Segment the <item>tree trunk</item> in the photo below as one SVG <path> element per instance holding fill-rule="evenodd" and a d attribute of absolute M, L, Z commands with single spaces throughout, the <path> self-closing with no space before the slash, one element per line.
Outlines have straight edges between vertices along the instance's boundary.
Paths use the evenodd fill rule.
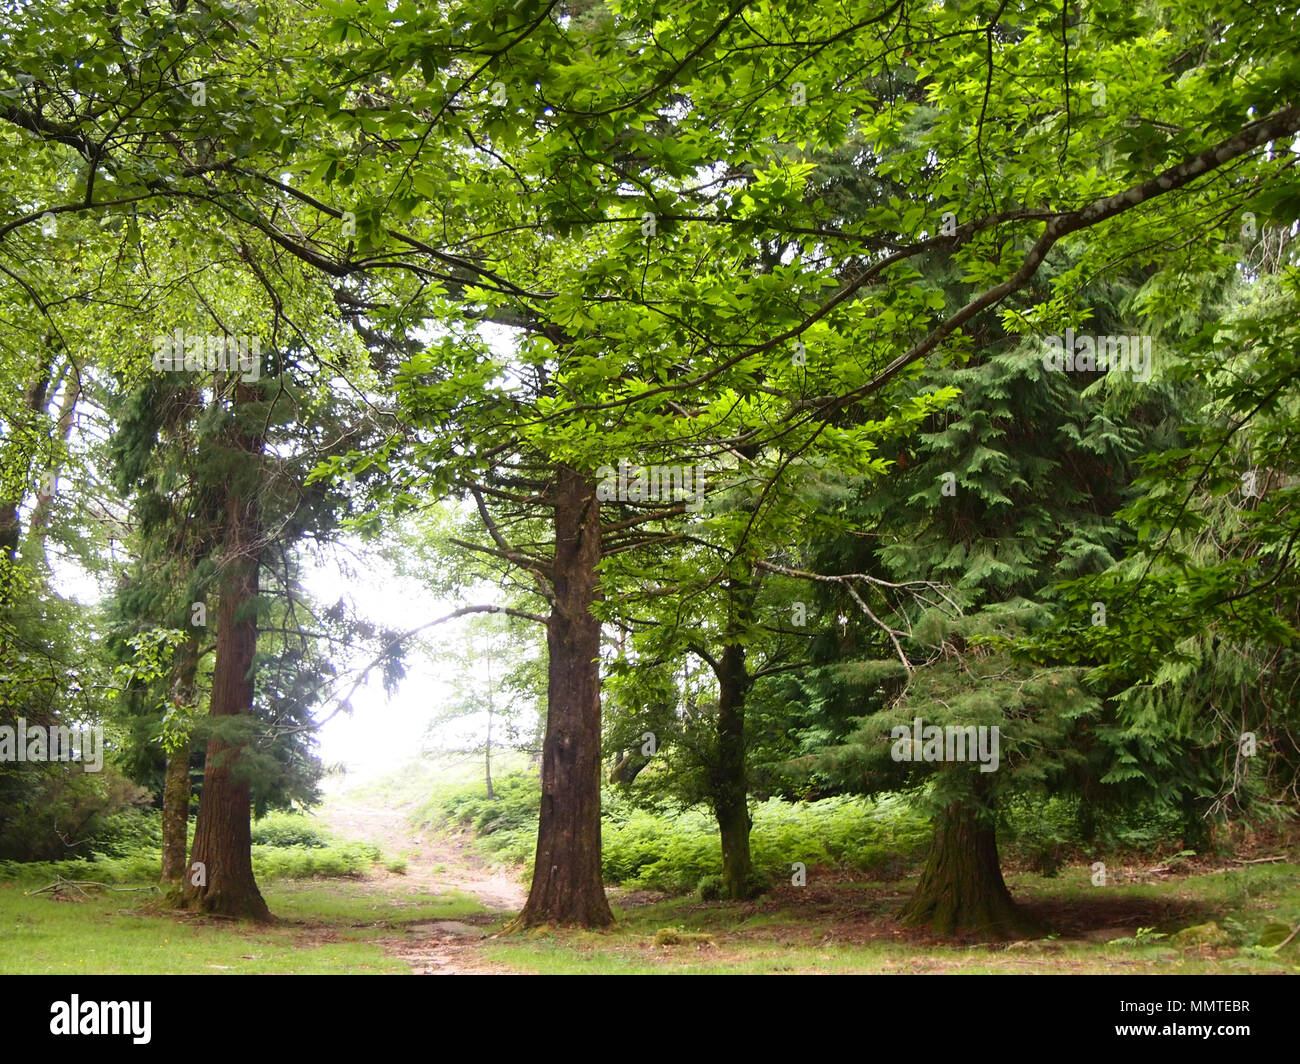
<path fill-rule="evenodd" d="M 490 801 L 495 799 L 491 773 L 491 718 L 492 720 L 491 708 L 489 707 L 487 739 L 485 750 L 485 772 L 487 797 Z"/>
<path fill-rule="evenodd" d="M 24 499 L 24 490 L 20 488 L 14 496 L 0 499 L 0 562 L 15 562 L 21 540 L 20 507 Z M 46 400 L 53 368 L 53 344 L 47 343 L 44 348 L 45 356 L 36 376 L 24 391 L 23 407 L 26 414 L 31 415 L 30 422 L 34 423 L 46 411 Z M 29 465 L 32 456 L 23 449 L 28 445 L 13 443 L 13 439 L 23 440 L 16 432 L 7 442 L 2 458 L 5 465 L 17 464 L 23 466 Z M 8 590 L 9 577 L 0 563 L 0 593 Z"/>
<path fill-rule="evenodd" d="M 55 428 L 58 437 L 66 443 L 71 434 L 76 407 L 80 397 L 80 379 L 74 368 L 67 380 Z M 48 563 L 45 559 L 44 548 L 52 508 L 53 496 L 39 493 L 31 511 L 27 535 L 29 540 L 39 540 L 42 552 L 37 557 L 48 569 Z M 62 469 L 57 461 L 47 469 L 47 477 L 56 478 Z"/>
<path fill-rule="evenodd" d="M 495 799 L 491 773 L 491 755 L 494 702 L 491 669 L 491 640 L 487 639 L 485 649 L 485 654 L 487 686 L 487 731 L 485 749 L 485 772 L 487 797 L 490 801 Z"/>
<path fill-rule="evenodd" d="M 162 825 L 162 869 L 160 881 L 169 888 L 180 892 L 185 870 L 188 818 L 191 793 L 189 770 L 191 743 L 188 736 L 167 749 L 163 796 Z M 183 646 L 173 679 L 171 698 L 177 707 L 193 706 L 195 698 L 195 681 L 199 661 L 200 639 L 192 633 Z"/>
<path fill-rule="evenodd" d="M 745 669 L 745 649 L 736 643 L 725 646 L 718 664 L 719 700 L 716 728 L 718 743 L 713 783 L 713 802 L 720 833 L 724 882 L 727 896 L 737 900 L 752 898 L 763 892 L 764 885 L 755 874 L 750 851 L 751 818 L 748 811 L 748 793 L 745 756 L 744 713 L 749 680 Z"/>
<path fill-rule="evenodd" d="M 968 931 L 999 938 L 1021 938 L 1038 930 L 1033 921 L 1016 906 L 1001 876 L 994 825 L 981 822 L 973 808 L 956 802 L 938 816 L 930 852 L 917 887 L 899 915 L 905 925 L 931 927 L 937 934 L 948 935 Z"/>
<path fill-rule="evenodd" d="M 162 868 L 160 882 L 171 889 L 180 889 L 184 877 L 187 841 L 188 816 L 191 794 L 189 771 L 191 744 L 188 739 L 167 751 L 163 793 L 162 828 Z"/>
<path fill-rule="evenodd" d="M 240 773 L 241 740 L 220 728 L 230 718 L 251 714 L 254 691 L 253 669 L 257 639 L 256 601 L 259 588 L 260 525 L 257 498 L 257 469 L 264 447 L 264 438 L 242 431 L 236 422 L 231 431 L 234 448 L 248 457 L 248 465 L 234 474 L 227 496 L 226 525 L 219 586 L 218 631 L 209 715 L 215 726 L 208 743 L 193 850 L 184 883 L 183 906 L 222 915 L 268 920 L 271 916 L 254 879 L 251 862 L 251 810 L 249 782 Z M 235 418 L 252 396 L 246 384 L 236 390 Z"/>
<path fill-rule="evenodd" d="M 513 926 L 564 925 L 605 928 L 614 922 L 602 881 L 600 800 L 601 715 L 599 681 L 600 626 L 590 609 L 598 594 L 596 568 L 601 552 L 599 514 L 593 479 L 561 465 L 557 478 L 555 508 L 554 602 L 548 622 L 548 708 L 541 769 L 542 792 L 534 873 L 527 903 Z"/>

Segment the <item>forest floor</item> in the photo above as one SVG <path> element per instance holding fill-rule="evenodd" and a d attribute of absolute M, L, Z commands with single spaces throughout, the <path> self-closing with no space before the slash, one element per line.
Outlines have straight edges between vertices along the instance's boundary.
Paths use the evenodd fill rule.
<path fill-rule="evenodd" d="M 608 933 L 543 930 L 507 935 L 500 933 L 526 897 L 520 870 L 486 865 L 467 836 L 409 827 L 414 803 L 406 795 L 359 792 L 332 794 L 319 814 L 324 826 L 342 837 L 379 844 L 386 858 L 363 877 L 267 881 L 261 888 L 278 922 L 264 927 L 164 910 L 146 884 L 129 893 L 92 888 L 37 894 L 38 882 L 0 882 L 0 973 L 160 974 L 319 973 L 465 974 L 480 973 L 1295 973 L 1300 970 L 1300 935 L 1277 954 L 1271 948 L 1300 922 L 1300 855 L 1294 852 L 1108 867 L 1108 886 L 1093 886 L 1087 865 L 1066 867 L 1054 878 L 1012 871 L 1006 877 L 1013 896 L 1056 933 L 1047 938 L 1007 943 L 944 940 L 900 926 L 893 917 L 915 879 L 878 881 L 811 866 L 805 887 L 782 886 L 752 903 L 707 902 L 644 891 L 608 891 L 618 922 Z"/>
<path fill-rule="evenodd" d="M 499 933 L 524 902 L 526 891 L 517 870 L 485 866 L 466 835 L 410 829 L 403 806 L 362 804 L 346 796 L 326 803 L 321 820 L 336 834 L 406 855 L 406 874 L 372 876 L 375 889 L 415 896 L 458 890 L 478 901 L 481 911 L 453 920 L 403 923 L 400 933 L 375 942 L 419 974 L 464 974 L 498 972 L 577 973 L 735 972 L 1024 973 L 1295 973 L 1300 970 L 1300 935 L 1279 955 L 1240 943 L 1300 922 L 1300 854 L 1230 861 L 1172 862 L 1110 867 L 1108 887 L 1094 887 L 1088 866 L 1063 869 L 1056 877 L 1008 873 L 1008 886 L 1026 910 L 1054 932 L 1047 938 L 1005 943 L 946 940 L 900 926 L 893 917 L 915 880 L 873 881 L 826 869 L 810 868 L 807 887 L 783 886 L 750 903 L 707 902 L 648 891 L 608 890 L 618 920 L 614 930 L 602 933 L 546 930 L 507 935 Z M 667 932 L 685 932 L 677 944 L 663 944 Z"/>

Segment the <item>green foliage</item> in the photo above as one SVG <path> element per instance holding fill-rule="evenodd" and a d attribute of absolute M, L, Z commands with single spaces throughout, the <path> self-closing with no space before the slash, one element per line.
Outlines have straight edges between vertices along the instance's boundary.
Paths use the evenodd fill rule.
<path fill-rule="evenodd" d="M 128 781 L 106 764 L 102 773 L 83 772 L 68 765 L 57 764 L 52 767 L 66 771 L 33 771 L 23 774 L 24 791 L 4 808 L 0 808 L 0 859 L 47 860 L 87 854 L 97 849 L 114 855 L 152 841 L 153 835 L 148 818 L 138 808 L 148 801 L 148 794 Z"/>
<path fill-rule="evenodd" d="M 57 878 L 114 884 L 145 883 L 157 882 L 161 871 L 161 859 L 156 852 L 137 852 L 117 857 L 28 862 L 0 861 L 0 880 L 20 881 L 25 884 L 42 885 L 52 882 Z"/>
<path fill-rule="evenodd" d="M 1169 855 L 1179 848 L 1187 825 L 1185 812 L 1178 803 L 1158 795 L 1099 810 L 1078 793 L 1041 795 L 1011 794 L 999 808 L 999 836 L 1001 854 L 1017 859 L 1042 875 L 1055 876 L 1066 863 L 1090 862 L 1099 853 L 1126 855 L 1148 861 Z"/>
<path fill-rule="evenodd" d="M 480 835 L 507 834 L 535 829 L 540 801 L 540 782 L 534 773 L 512 772 L 494 780 L 494 798 L 489 799 L 482 784 L 461 788 L 446 795 L 435 796 L 414 813 L 415 822 L 421 826 L 452 824 L 468 827 Z"/>
<path fill-rule="evenodd" d="M 726 893 L 726 887 L 725 880 L 719 875 L 711 874 L 701 877 L 695 889 L 701 901 L 710 902 L 722 899 Z"/>
<path fill-rule="evenodd" d="M 310 714 L 338 673 L 331 648 L 355 633 L 337 617 L 298 618 L 302 545 L 470 491 L 484 532 L 466 546 L 531 609 L 566 582 L 547 523 L 558 468 L 589 478 L 611 460 L 710 464 L 716 484 L 700 514 L 607 506 L 595 619 L 640 627 L 613 665 L 611 742 L 624 748 L 649 718 L 666 750 L 631 795 L 649 806 L 730 797 L 897 791 L 994 805 L 1015 793 L 1077 791 L 1101 805 L 1164 789 L 1185 815 L 1260 805 L 1285 816 L 1297 792 L 1294 702 L 1297 675 L 1295 281 L 1285 255 L 1242 245 L 1240 221 L 1289 228 L 1300 196 L 1289 144 L 1299 128 L 1294 40 L 1244 0 L 1136 5 L 909 5 L 897 25 L 870 0 L 762 5 L 581 2 L 537 17 L 512 0 L 337 4 L 305 13 L 277 4 L 79 4 L 29 0 L 0 16 L 0 216 L 5 217 L 0 371 L 0 709 L 41 720 L 102 719 L 105 672 L 123 664 L 121 769 L 156 793 L 163 749 L 183 738 L 206 685 L 137 641 L 143 633 L 185 630 L 184 610 L 210 590 L 233 503 L 254 502 L 262 585 L 253 713 L 192 730 L 232 729 L 258 812 L 317 798 Z M 1170 377 L 1139 393 L 1112 375 L 1084 383 L 1042 371 L 1039 336 L 1075 326 L 1128 332 L 1140 322 L 1167 352 L 1186 345 L 1205 402 L 1182 408 Z M 88 624 L 40 576 L 39 476 L 64 469 L 82 490 L 42 511 L 101 573 L 109 524 L 128 527 L 115 604 Z M 917 712 L 959 724 L 1001 724 L 1009 747 L 997 779 L 885 762 L 880 731 Z M 173 328 L 246 333 L 266 342 L 265 378 L 163 376 L 149 364 L 150 337 Z M 823 671 L 768 675 L 752 689 L 747 724 L 722 737 L 712 681 L 691 664 L 639 702 L 633 672 L 725 646 L 749 653 L 744 679 L 798 663 L 811 642 Z M 827 573 L 874 573 L 869 608 L 843 584 L 822 587 L 813 639 L 776 621 L 794 597 L 784 578 L 749 593 L 756 566 L 774 556 Z M 657 872 L 633 843 L 610 845 L 626 875 L 675 883 L 704 874 L 694 828 L 672 843 L 616 808 L 613 829 L 683 850 Z M 531 825 L 522 792 L 450 815 L 514 846 Z M 74 438 L 53 404 L 75 401 L 74 379 L 106 414 L 112 447 Z M 1231 310 L 1221 334 L 1206 300 L 1239 274 L 1269 297 Z M 796 833 L 773 808 L 767 828 L 806 860 L 858 860 Z M 34 810 L 39 787 L 0 767 L 0 812 Z M 1246 459 L 1264 475 L 1264 495 L 1239 507 L 1227 495 Z M 1239 719 L 1258 730 L 1265 753 L 1251 772 L 1232 754 Z M 1104 632 L 1084 626 L 1089 595 L 1113 606 Z M 1133 467 L 1152 448 L 1166 452 L 1136 484 Z M 385 640 L 385 680 L 401 676 L 398 652 Z M 897 656 L 905 673 L 864 664 Z"/>
<path fill-rule="evenodd" d="M 323 847 L 315 846 L 252 846 L 253 870 L 258 878 L 274 879 L 279 878 L 296 879 L 342 877 L 359 877 L 370 871 L 374 863 L 381 860 L 381 850 L 376 846 L 363 843 L 343 843 Z"/>
<path fill-rule="evenodd" d="M 887 797 L 875 802 L 842 796 L 809 803 L 793 803 L 774 798 L 754 806 L 751 844 L 757 873 L 775 881 L 788 880 L 792 862 L 854 869 L 882 877 L 898 875 L 919 854 L 929 837 L 929 823 L 897 797 Z M 602 856 L 604 877 L 609 883 L 681 893 L 698 889 L 702 880 L 720 875 L 721 861 L 716 821 L 704 809 L 656 813 L 638 807 L 614 791 L 606 792 L 603 803 Z M 487 801 L 479 787 L 454 792 L 416 814 L 417 823 L 459 824 L 475 830 L 482 850 L 501 860 L 523 863 L 533 856 L 540 786 L 535 777 L 521 774 L 502 777 L 499 801 Z"/>
<path fill-rule="evenodd" d="M 160 874 L 161 812 L 130 808 L 86 822 L 94 831 L 80 847 L 85 856 L 60 860 L 20 860 L 0 862 L 0 878 L 51 879 L 57 876 L 118 884 L 156 880 Z M 379 848 L 366 843 L 340 842 L 305 815 L 274 811 L 252 825 L 254 873 L 260 878 L 360 877 L 383 857 Z M 23 821 L 38 824 L 36 816 Z M 194 823 L 188 824 L 191 840 Z"/>
<path fill-rule="evenodd" d="M 929 838 L 929 823 L 894 797 L 874 802 L 844 796 L 806 803 L 793 803 L 774 798 L 754 805 L 751 847 L 756 873 L 775 882 L 789 882 L 792 863 L 850 869 L 887 879 L 898 875 L 921 854 Z M 721 861 L 715 821 L 702 811 L 689 811 L 662 817 L 640 810 L 621 811 L 614 802 L 603 831 L 602 853 L 606 880 L 628 887 L 642 887 L 681 893 L 697 889 L 703 879 L 720 874 Z"/>
<path fill-rule="evenodd" d="M 271 848 L 323 848 L 331 845 L 331 838 L 325 830 L 305 815 L 281 811 L 274 811 L 253 822 L 251 832 L 253 845 Z"/>

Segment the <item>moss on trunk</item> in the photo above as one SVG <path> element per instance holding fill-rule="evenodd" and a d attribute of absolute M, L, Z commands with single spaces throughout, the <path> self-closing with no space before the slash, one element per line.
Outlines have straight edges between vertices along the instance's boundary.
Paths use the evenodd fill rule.
<path fill-rule="evenodd" d="M 957 803 L 944 810 L 936 820 L 932 845 L 918 885 L 900 913 L 901 922 L 910 926 L 926 926 L 943 935 L 971 932 L 995 938 L 1021 938 L 1041 931 L 1030 917 L 1016 906 L 1001 875 L 994 825 L 981 821 L 973 808 Z"/>

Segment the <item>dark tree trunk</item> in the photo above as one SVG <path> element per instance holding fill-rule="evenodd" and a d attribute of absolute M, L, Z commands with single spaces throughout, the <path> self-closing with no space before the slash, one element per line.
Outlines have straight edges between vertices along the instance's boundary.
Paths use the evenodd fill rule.
<path fill-rule="evenodd" d="M 750 850 L 751 818 L 748 811 L 748 792 L 745 756 L 745 700 L 749 686 L 744 648 L 736 643 L 724 647 L 717 669 L 719 684 L 719 702 L 716 728 L 718 744 L 713 783 L 713 802 L 720 833 L 724 881 L 727 896 L 733 899 L 748 899 L 762 893 L 764 885 L 755 875 Z"/>
<path fill-rule="evenodd" d="M 542 792 L 534 873 L 528 900 L 515 925 L 521 927 L 553 924 L 603 928 L 614 923 L 602 882 L 600 803 L 601 716 L 599 678 L 600 626 L 590 609 L 598 594 L 596 568 L 601 552 L 599 508 L 594 480 L 562 465 L 558 471 L 555 502 L 554 604 L 548 622 L 548 708 L 541 769 Z"/>
<path fill-rule="evenodd" d="M 249 783 L 240 770 L 241 741 L 221 732 L 228 718 L 251 714 L 254 691 L 253 668 L 257 639 L 256 601 L 259 588 L 259 557 L 261 532 L 257 499 L 257 467 L 264 448 L 264 438 L 242 431 L 236 423 L 231 429 L 234 450 L 247 456 L 249 464 L 234 475 L 228 492 L 219 591 L 217 643 L 209 715 L 215 727 L 208 743 L 194 843 L 184 882 L 183 904 L 188 908 L 229 916 L 270 919 L 269 911 L 255 881 L 251 861 L 251 808 Z M 245 385 L 237 390 L 237 400 L 250 401 L 249 391 Z M 207 883 L 195 883 L 196 864 L 201 865 Z"/>
<path fill-rule="evenodd" d="M 191 744 L 189 737 L 167 750 L 163 795 L 162 826 L 162 864 L 161 883 L 179 892 L 184 877 L 187 840 L 188 818 L 191 794 L 189 771 Z M 183 646 L 173 679 L 171 698 L 177 706 L 193 706 L 200 645 L 198 635 L 192 633 Z"/>
<path fill-rule="evenodd" d="M 906 925 L 930 927 L 943 936 L 967 931 L 1000 938 L 1021 938 L 1038 930 L 1034 922 L 1015 905 L 1001 874 L 994 825 L 980 821 L 974 809 L 957 802 L 941 813 L 936 821 L 931 850 L 914 893 L 900 912 L 900 920 Z"/>
<path fill-rule="evenodd" d="M 160 881 L 172 889 L 180 889 L 185 875 L 188 817 L 191 794 L 189 771 L 191 744 L 188 738 L 167 752 L 163 794 L 162 827 L 162 870 Z"/>

